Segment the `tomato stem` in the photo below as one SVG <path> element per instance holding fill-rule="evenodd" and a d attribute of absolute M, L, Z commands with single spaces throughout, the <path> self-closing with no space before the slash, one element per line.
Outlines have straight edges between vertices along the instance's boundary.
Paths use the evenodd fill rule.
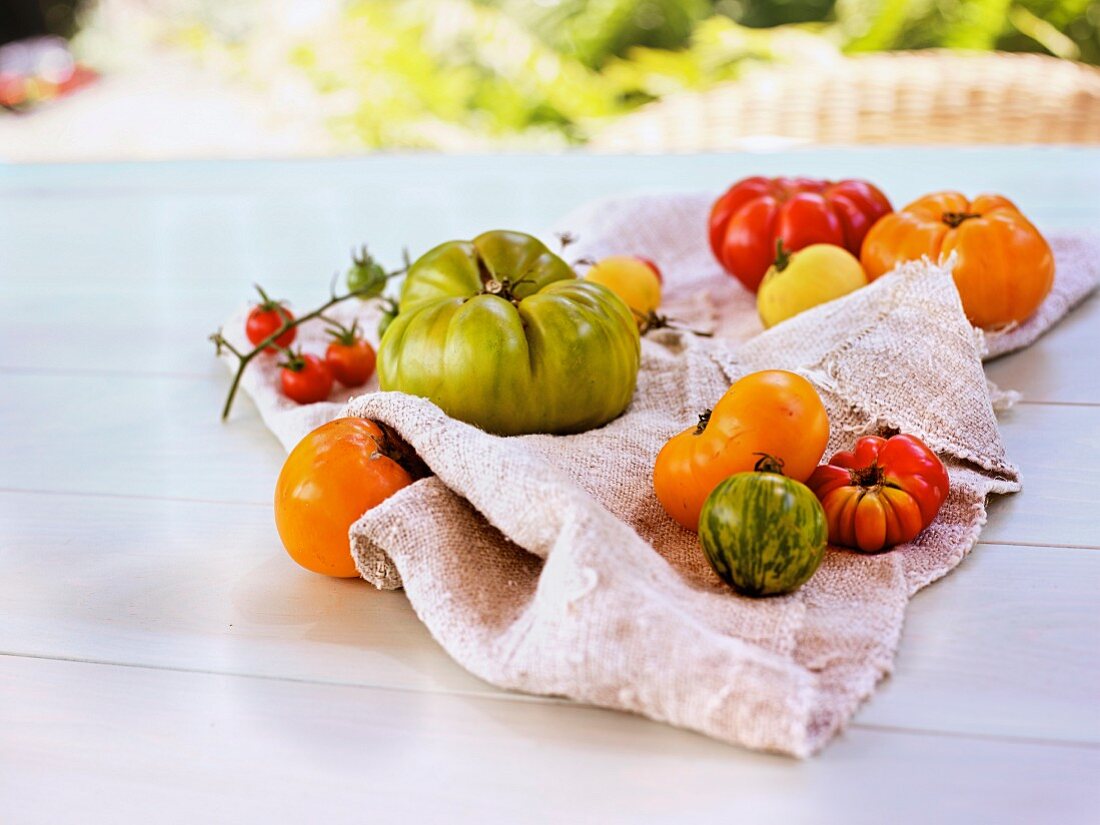
<path fill-rule="evenodd" d="M 774 261 L 774 265 L 777 272 L 782 272 L 787 268 L 791 261 L 792 253 L 785 248 L 782 238 L 777 238 L 776 243 L 776 256 Z"/>
<path fill-rule="evenodd" d="M 703 434 L 709 423 L 712 413 L 712 409 L 708 409 L 699 415 L 697 424 L 693 434 L 697 436 Z"/>
<path fill-rule="evenodd" d="M 866 488 L 882 486 L 885 480 L 885 475 L 883 470 L 875 461 L 866 467 L 850 469 L 849 472 L 852 484 Z"/>
<path fill-rule="evenodd" d="M 568 247 L 577 241 L 577 236 L 568 231 L 557 233 L 556 237 L 560 245 L 559 250 L 559 254 L 563 253 Z"/>
<path fill-rule="evenodd" d="M 697 336 L 706 338 L 713 337 L 713 332 L 701 331 L 679 325 L 675 320 L 654 311 L 643 313 L 631 308 L 632 312 L 639 321 L 640 335 L 644 335 L 656 329 L 670 329 L 676 331 L 689 333 Z"/>
<path fill-rule="evenodd" d="M 347 327 L 332 319 L 322 316 L 319 317 L 331 326 L 325 331 L 338 343 L 345 346 L 354 346 L 360 339 L 358 320 L 353 320 L 351 327 Z"/>
<path fill-rule="evenodd" d="M 238 359 L 238 366 L 231 383 L 221 414 L 222 421 L 228 419 L 243 374 L 249 363 L 264 351 L 286 332 L 306 322 L 320 317 L 333 306 L 353 298 L 370 299 L 378 299 L 377 284 L 370 284 L 360 289 L 352 290 L 340 295 L 332 292 L 329 299 L 319 307 L 296 318 L 291 318 L 281 304 L 277 304 L 277 308 L 283 321 L 282 325 L 246 353 L 239 352 L 219 331 L 208 337 L 215 345 L 218 356 L 225 349 Z M 406 272 L 407 266 L 392 272 L 385 273 L 386 280 Z M 263 290 L 257 285 L 262 298 L 268 300 Z"/>
<path fill-rule="evenodd" d="M 406 443 L 395 430 L 388 425 L 376 419 L 372 419 L 373 423 L 383 432 L 381 440 L 372 437 L 377 449 L 377 454 L 390 459 L 398 464 L 416 480 L 432 475 L 432 471 L 411 446 Z"/>
<path fill-rule="evenodd" d="M 278 362 L 278 366 L 293 372 L 300 372 L 305 368 L 306 362 L 302 356 L 301 348 L 296 352 L 287 347 L 280 347 L 279 350 L 283 355 L 286 360 Z"/>
<path fill-rule="evenodd" d="M 949 211 L 943 213 L 941 217 L 942 221 L 950 227 L 955 228 L 962 224 L 965 220 L 982 217 L 980 213 L 962 212 L 953 212 Z"/>
<path fill-rule="evenodd" d="M 761 472 L 778 474 L 782 475 L 783 471 L 784 463 L 782 459 L 769 454 L 760 452 L 753 455 L 761 456 L 754 466 L 754 471 Z"/>

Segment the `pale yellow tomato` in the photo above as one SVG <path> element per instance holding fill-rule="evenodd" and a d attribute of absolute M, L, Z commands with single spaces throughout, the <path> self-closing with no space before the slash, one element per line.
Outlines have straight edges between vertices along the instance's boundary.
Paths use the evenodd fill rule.
<path fill-rule="evenodd" d="M 757 294 L 758 311 L 763 325 L 769 327 L 820 304 L 839 298 L 867 284 L 867 277 L 858 259 L 842 247 L 830 244 L 815 244 L 792 253 L 782 253 L 764 277 Z"/>
<path fill-rule="evenodd" d="M 599 261 L 584 275 L 587 280 L 603 285 L 619 296 L 638 317 L 644 318 L 659 307 L 661 299 L 661 282 L 654 265 L 643 259 L 631 256 L 610 256 Z"/>

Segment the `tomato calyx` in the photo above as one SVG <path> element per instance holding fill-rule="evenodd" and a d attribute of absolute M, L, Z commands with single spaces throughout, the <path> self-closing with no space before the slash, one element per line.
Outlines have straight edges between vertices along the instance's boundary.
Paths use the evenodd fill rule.
<path fill-rule="evenodd" d="M 492 277 L 483 283 L 483 287 L 480 294 L 484 294 L 495 295 L 509 301 L 518 306 L 519 300 L 514 293 L 514 287 L 519 284 L 513 284 L 508 278 L 498 279 Z"/>
<path fill-rule="evenodd" d="M 754 472 L 770 473 L 784 475 L 783 471 L 784 463 L 782 459 L 769 454 L 760 452 L 753 454 L 760 456 L 754 467 Z"/>
<path fill-rule="evenodd" d="M 885 472 L 875 461 L 865 467 L 859 468 L 849 468 L 849 474 L 852 484 L 864 488 L 879 488 L 883 486 L 887 486 L 885 480 Z"/>
<path fill-rule="evenodd" d="M 407 444 L 393 428 L 383 422 L 371 419 L 382 433 L 381 439 L 372 435 L 370 437 L 376 448 L 376 452 L 371 456 L 371 460 L 386 458 L 398 464 L 415 480 L 431 476 L 432 472 L 428 466 L 419 456 L 411 446 Z"/>
<path fill-rule="evenodd" d="M 354 346 L 361 341 L 361 337 L 358 325 L 358 320 L 354 320 L 350 328 L 339 323 L 326 318 L 325 320 L 330 324 L 326 331 L 336 342 L 344 346 Z"/>
<path fill-rule="evenodd" d="M 304 357 L 300 349 L 296 352 L 288 348 L 283 348 L 280 350 L 283 355 L 285 360 L 278 362 L 278 366 L 293 372 L 300 372 L 307 366 L 307 362 Z"/>
<path fill-rule="evenodd" d="M 702 331 L 682 326 L 676 320 L 660 314 L 653 310 L 643 314 L 631 308 L 631 312 L 635 315 L 639 326 L 639 334 L 643 336 L 655 330 L 664 329 L 687 333 L 706 338 L 713 337 L 713 332 Z"/>
<path fill-rule="evenodd" d="M 482 284 L 482 288 L 478 294 L 485 295 L 494 295 L 510 302 L 515 306 L 519 306 L 520 298 L 514 290 L 521 284 L 531 282 L 530 278 L 524 277 L 514 280 L 506 276 L 498 278 L 496 274 L 492 272 L 483 256 L 475 250 L 475 258 Z"/>
<path fill-rule="evenodd" d="M 270 298 L 262 287 L 258 284 L 253 284 L 259 294 L 261 299 L 256 308 L 265 312 L 274 311 L 280 316 L 285 324 L 291 320 L 288 316 L 284 303 Z"/>
<path fill-rule="evenodd" d="M 712 414 L 712 409 L 708 409 L 698 415 L 698 421 L 695 429 L 693 435 L 699 436 L 703 434 L 709 424 Z"/>
<path fill-rule="evenodd" d="M 785 248 L 782 238 L 777 238 L 776 243 L 776 256 L 774 262 L 774 267 L 776 271 L 781 273 L 788 267 L 791 262 L 793 253 Z"/>
<path fill-rule="evenodd" d="M 942 222 L 952 228 L 956 228 L 966 220 L 983 217 L 980 213 L 964 212 L 953 212 L 949 211 L 943 213 L 941 217 Z"/>

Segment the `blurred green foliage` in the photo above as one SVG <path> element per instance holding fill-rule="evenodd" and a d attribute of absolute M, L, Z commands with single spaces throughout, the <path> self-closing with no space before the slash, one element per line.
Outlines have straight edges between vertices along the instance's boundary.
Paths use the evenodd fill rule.
<path fill-rule="evenodd" d="M 289 22 L 258 0 L 222 4 L 212 0 L 157 0 L 173 6 L 172 31 L 159 33 L 264 88 L 294 117 L 293 100 L 312 118 L 321 110 L 331 131 L 349 147 L 415 147 L 448 149 L 543 148 L 581 142 L 608 121 L 652 99 L 733 79 L 761 63 L 834 59 L 841 52 L 933 48 L 1028 50 L 1100 64 L 1100 0 L 349 0 L 317 0 L 304 6 L 327 10 L 306 21 Z"/>

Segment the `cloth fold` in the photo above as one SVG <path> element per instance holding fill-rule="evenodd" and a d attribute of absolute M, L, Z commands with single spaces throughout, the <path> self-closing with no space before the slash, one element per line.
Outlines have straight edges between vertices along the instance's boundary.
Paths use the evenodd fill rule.
<path fill-rule="evenodd" d="M 908 599 L 916 589 L 948 571 L 973 547 L 985 518 L 985 497 L 1019 489 L 1017 469 L 1006 458 L 980 363 L 981 340 L 966 321 L 948 270 L 920 262 L 887 276 L 844 300 L 818 307 L 741 345 L 670 331 L 643 343 L 643 365 L 635 400 L 624 415 L 600 429 L 569 436 L 534 435 L 503 439 L 449 418 L 428 401 L 393 393 L 366 394 L 350 401 L 348 413 L 384 421 L 399 432 L 436 473 L 366 514 L 351 530 L 353 552 L 363 575 L 381 587 L 402 581 L 417 614 L 447 651 L 472 672 L 502 687 L 570 698 L 639 713 L 750 747 L 808 756 L 840 729 L 890 666 Z M 713 574 L 698 547 L 697 537 L 669 520 L 652 494 L 652 463 L 663 442 L 693 420 L 743 374 L 766 367 L 796 370 L 817 386 L 833 423 L 829 451 L 845 448 L 863 434 L 896 428 L 918 435 L 946 458 L 954 487 L 938 521 L 912 544 L 876 557 L 834 549 L 811 581 L 792 595 L 755 601 L 732 594 Z"/>

